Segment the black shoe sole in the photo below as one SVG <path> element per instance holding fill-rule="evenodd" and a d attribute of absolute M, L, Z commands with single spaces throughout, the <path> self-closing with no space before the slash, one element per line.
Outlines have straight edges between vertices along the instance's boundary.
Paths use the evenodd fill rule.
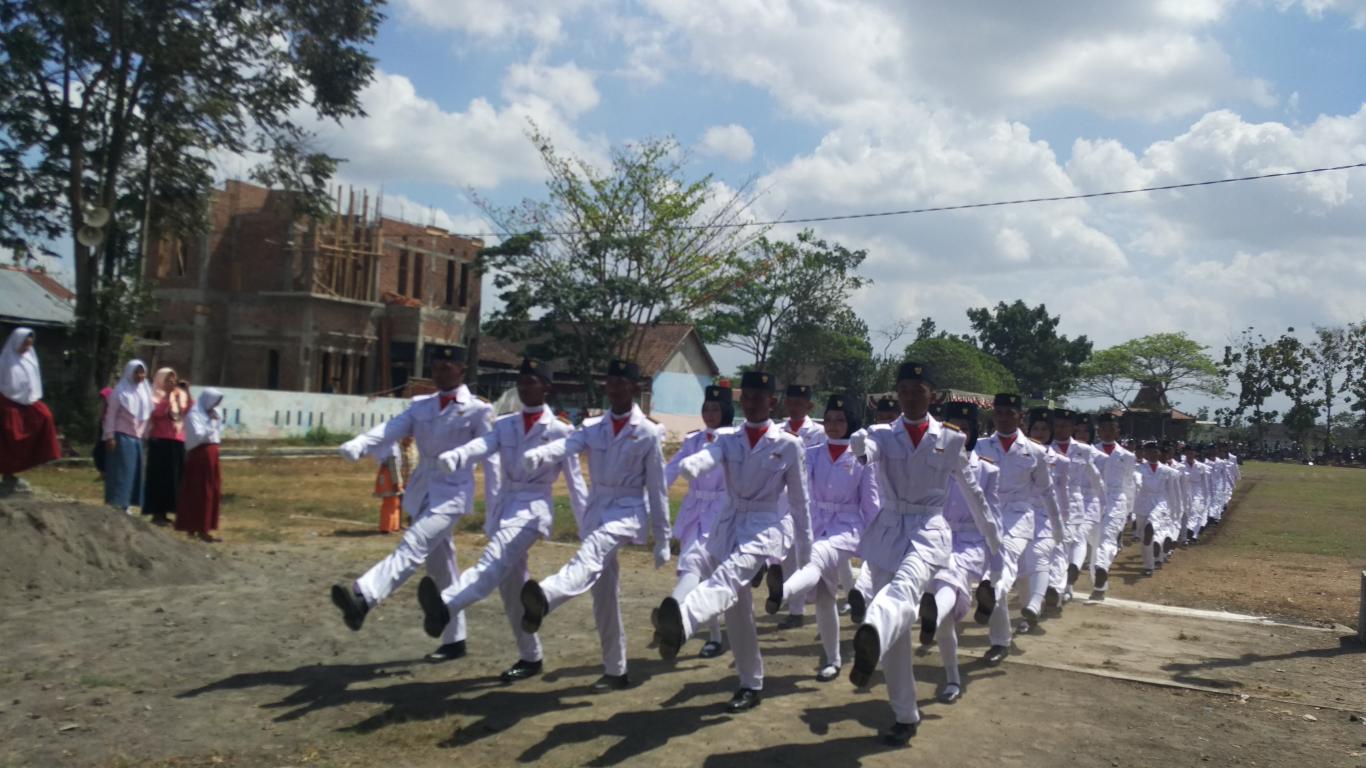
<path fill-rule="evenodd" d="M 1031 632 L 1038 626 L 1039 620 L 1039 615 L 1029 608 L 1024 608 L 1021 612 L 1021 616 Z"/>
<path fill-rule="evenodd" d="M 883 742 L 889 745 L 901 747 L 907 745 L 912 738 L 916 735 L 918 728 L 918 724 L 910 724 L 909 729 L 899 732 L 890 730 L 884 734 L 882 738 Z"/>
<path fill-rule="evenodd" d="M 851 590 L 847 599 L 850 609 L 850 616 L 851 620 L 854 624 L 859 625 L 863 623 L 866 617 L 867 605 L 864 595 L 859 590 Z"/>
<path fill-rule="evenodd" d="M 989 580 L 982 580 L 974 591 L 977 604 L 974 615 L 975 622 L 980 625 L 987 625 L 996 605 L 996 600 L 994 589 Z"/>
<path fill-rule="evenodd" d="M 353 631 L 357 631 L 362 627 L 365 615 L 362 611 L 358 610 L 354 603 L 354 594 L 347 588 L 340 585 L 334 585 L 331 589 L 331 599 L 334 604 L 342 613 L 345 625 Z"/>
<path fill-rule="evenodd" d="M 758 589 L 763 583 L 768 566 L 766 565 L 760 567 L 760 568 L 752 579 L 750 585 L 752 589 Z"/>
<path fill-rule="evenodd" d="M 662 602 L 659 608 L 659 627 L 658 631 L 659 645 L 658 649 L 661 659 L 672 660 L 676 658 L 685 640 L 680 606 L 674 598 L 669 597 Z"/>
<path fill-rule="evenodd" d="M 784 583 L 784 575 L 780 565 L 769 566 L 764 577 L 767 584 L 768 596 L 765 602 L 765 610 L 768 615 L 776 614 L 781 608 Z"/>
<path fill-rule="evenodd" d="M 1044 602 L 1047 607 L 1054 608 L 1061 606 L 1061 596 L 1057 589 L 1050 586 L 1046 589 Z"/>
<path fill-rule="evenodd" d="M 739 705 L 733 701 L 726 704 L 726 712 L 732 714 L 737 714 L 755 709 L 760 706 L 762 699 L 757 697 L 745 704 Z"/>
<path fill-rule="evenodd" d="M 522 669 L 514 673 L 511 669 L 505 671 L 500 675 L 500 679 L 503 683 L 508 684 L 517 682 L 539 676 L 543 672 L 543 667 L 537 667 L 532 669 Z"/>
<path fill-rule="evenodd" d="M 699 658 L 706 659 L 716 658 L 724 654 L 724 647 L 721 643 L 709 642 L 702 647 L 699 653 Z"/>
<path fill-rule="evenodd" d="M 424 614 L 423 626 L 425 633 L 434 638 L 440 637 L 450 620 L 449 610 L 441 598 L 441 592 L 431 577 L 423 577 L 419 584 L 417 594 L 419 604 Z"/>
<path fill-rule="evenodd" d="M 548 611 L 548 604 L 543 591 L 535 580 L 529 580 L 523 586 L 520 597 L 524 612 L 521 622 L 522 630 L 528 634 L 534 634 L 538 632 Z"/>
<path fill-rule="evenodd" d="M 849 677 L 850 682 L 859 689 L 867 687 L 876 668 L 881 651 L 880 638 L 876 629 L 870 625 L 862 625 L 856 632 L 853 640 L 854 660 Z"/>
<path fill-rule="evenodd" d="M 1002 649 L 996 656 L 997 648 L 993 647 L 983 656 L 983 660 L 986 665 L 990 667 L 998 666 L 1006 660 L 1009 656 L 1009 649 Z"/>
<path fill-rule="evenodd" d="M 1094 585 L 1097 590 L 1103 590 L 1108 583 L 1108 570 L 1101 568 L 1097 568 L 1095 574 L 1095 581 Z"/>
<path fill-rule="evenodd" d="M 927 593 L 922 596 L 920 608 L 920 643 L 925 646 L 935 641 L 938 618 L 937 603 L 933 595 Z"/>
<path fill-rule="evenodd" d="M 1068 573 L 1067 578 L 1069 587 L 1070 586 L 1074 585 L 1079 578 L 1080 574 L 1080 570 L 1078 566 L 1074 564 L 1068 564 Z"/>

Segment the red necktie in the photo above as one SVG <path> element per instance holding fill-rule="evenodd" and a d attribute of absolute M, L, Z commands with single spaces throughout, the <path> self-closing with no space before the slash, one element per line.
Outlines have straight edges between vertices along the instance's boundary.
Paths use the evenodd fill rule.
<path fill-rule="evenodd" d="M 847 444 L 840 444 L 828 443 L 827 445 L 829 452 L 832 461 L 837 461 L 843 454 L 847 448 Z"/>
<path fill-rule="evenodd" d="M 1004 452 L 1008 452 L 1017 438 L 1013 434 L 1010 436 L 1001 436 L 1000 441 Z"/>
<path fill-rule="evenodd" d="M 614 416 L 612 418 L 612 424 L 614 436 L 618 435 L 629 419 L 625 417 L 619 419 Z"/>
<path fill-rule="evenodd" d="M 706 435 L 706 442 L 709 443 L 713 442 L 715 439 L 715 434 L 708 432 Z"/>
<path fill-rule="evenodd" d="M 799 421 L 793 422 L 789 420 L 788 432 L 795 435 L 800 433 L 799 432 L 804 423 L 804 419 Z"/>
<path fill-rule="evenodd" d="M 458 401 L 455 395 L 439 395 L 439 409 L 443 411 L 450 403 Z"/>
<path fill-rule="evenodd" d="M 746 424 L 745 430 L 751 448 L 754 448 L 759 440 L 767 433 L 767 426 L 752 427 Z"/>
<path fill-rule="evenodd" d="M 1155 462 L 1150 462 L 1150 465 L 1151 471 L 1155 472 L 1157 468 L 1157 463 Z"/>
<path fill-rule="evenodd" d="M 926 433 L 928 428 L 928 419 L 919 423 L 903 422 L 914 447 L 918 447 L 921 440 Z"/>
<path fill-rule="evenodd" d="M 1106 443 L 1102 444 L 1102 448 L 1107 455 L 1112 455 L 1115 445 L 1114 443 Z"/>
<path fill-rule="evenodd" d="M 1071 442 L 1058 442 L 1059 449 L 1061 454 L 1065 456 L 1067 453 Z"/>
<path fill-rule="evenodd" d="M 524 426 L 524 433 L 528 432 L 539 420 L 541 414 L 538 412 L 524 412 L 522 414 Z"/>

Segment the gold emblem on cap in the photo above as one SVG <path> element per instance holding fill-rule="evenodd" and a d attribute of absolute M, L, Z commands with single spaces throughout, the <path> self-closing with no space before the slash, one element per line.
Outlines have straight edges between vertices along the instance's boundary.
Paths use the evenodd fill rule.
<path fill-rule="evenodd" d="M 761 383 L 767 383 L 768 381 L 768 376 L 766 375 L 761 375 L 760 377 Z"/>
<path fill-rule="evenodd" d="M 528 362 L 529 367 L 533 369 L 537 368 L 537 364 L 538 365 L 536 361 L 533 360 Z"/>
<path fill-rule="evenodd" d="M 924 369 L 920 366 L 915 366 L 913 369 L 915 374 L 919 375 L 922 374 L 923 370 Z"/>

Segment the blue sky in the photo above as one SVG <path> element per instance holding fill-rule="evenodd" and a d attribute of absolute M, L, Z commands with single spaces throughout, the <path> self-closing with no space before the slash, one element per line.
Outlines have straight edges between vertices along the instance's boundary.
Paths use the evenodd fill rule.
<path fill-rule="evenodd" d="M 1366 3 L 1361 0 L 1167 0 L 1129 3 L 915 4 L 869 0 L 695 0 L 691 2 L 394 0 L 376 46 L 380 75 L 365 95 L 369 118 L 319 129 L 323 144 L 347 159 L 342 180 L 384 190 L 387 210 L 469 232 L 487 227 L 465 192 L 505 205 L 542 192 L 538 160 L 521 132 L 531 117 L 565 150 L 599 163 L 611 145 L 671 133 L 693 152 L 693 169 L 733 185 L 755 176 L 764 190 L 759 215 L 812 215 L 1092 191 L 1366 161 Z M 1215 349 L 1248 324 L 1270 332 L 1366 319 L 1366 170 L 1312 178 L 1162 195 L 838 224 L 820 227 L 820 235 L 870 251 L 866 271 L 875 282 L 856 297 L 856 308 L 873 329 L 929 315 L 948 331 L 966 331 L 966 308 L 1021 298 L 1061 313 L 1067 334 L 1088 334 L 1101 348 L 1150 332 L 1183 330 Z M 725 368 L 743 361 L 733 353 L 716 350 Z"/>

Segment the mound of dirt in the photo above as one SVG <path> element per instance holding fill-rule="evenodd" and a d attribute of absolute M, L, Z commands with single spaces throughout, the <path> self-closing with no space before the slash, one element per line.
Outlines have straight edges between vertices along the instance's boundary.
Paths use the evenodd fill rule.
<path fill-rule="evenodd" d="M 0 582 L 27 591 L 30 596 L 66 591 L 151 586 L 196 582 L 217 577 L 227 568 L 220 556 L 206 546 L 179 539 L 142 521 L 106 507 L 75 502 L 28 498 L 0 500 Z"/>

